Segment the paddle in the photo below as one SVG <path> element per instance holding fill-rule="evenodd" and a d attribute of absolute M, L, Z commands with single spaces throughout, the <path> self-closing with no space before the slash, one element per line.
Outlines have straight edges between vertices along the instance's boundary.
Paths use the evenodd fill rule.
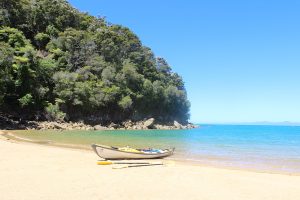
<path fill-rule="evenodd" d="M 137 165 L 146 164 L 163 164 L 160 162 L 121 162 L 105 161 L 98 161 L 97 164 L 100 165 L 104 165 L 119 164 L 139 164 Z"/>
<path fill-rule="evenodd" d="M 118 166 L 113 166 L 112 169 L 121 169 L 126 168 L 137 167 L 152 166 L 163 165 L 163 163 L 155 163 L 157 164 L 153 163 L 155 164 L 146 164 L 132 165 Z"/>

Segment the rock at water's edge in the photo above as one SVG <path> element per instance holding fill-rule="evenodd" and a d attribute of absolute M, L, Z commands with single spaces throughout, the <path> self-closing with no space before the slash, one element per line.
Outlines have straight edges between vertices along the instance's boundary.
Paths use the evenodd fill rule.
<path fill-rule="evenodd" d="M 107 128 L 103 126 L 99 125 L 95 125 L 97 126 L 94 126 L 94 130 L 106 130 Z"/>
<path fill-rule="evenodd" d="M 175 121 L 174 122 L 174 126 L 178 129 L 183 129 L 183 127 L 179 122 Z"/>
<path fill-rule="evenodd" d="M 152 128 L 154 124 L 155 119 L 153 118 L 151 118 L 149 119 L 145 121 L 144 120 L 143 126 L 147 128 Z"/>

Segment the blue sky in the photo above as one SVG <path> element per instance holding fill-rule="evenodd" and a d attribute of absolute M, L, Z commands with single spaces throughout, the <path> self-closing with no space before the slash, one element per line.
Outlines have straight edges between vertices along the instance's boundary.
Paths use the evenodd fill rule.
<path fill-rule="evenodd" d="M 272 122 L 287 121 L 300 122 L 300 1 L 253 0 L 249 1 L 227 0 L 212 0 L 208 1 L 196 0 L 151 0 L 147 1 L 135 0 L 68 0 L 71 4 L 80 10 L 88 12 L 93 15 L 106 16 L 108 21 L 115 24 L 121 24 L 128 27 L 136 33 L 145 45 L 150 47 L 156 55 L 166 58 L 173 69 L 183 77 L 191 104 L 191 121 L 203 123 L 223 123 L 268 121 Z"/>

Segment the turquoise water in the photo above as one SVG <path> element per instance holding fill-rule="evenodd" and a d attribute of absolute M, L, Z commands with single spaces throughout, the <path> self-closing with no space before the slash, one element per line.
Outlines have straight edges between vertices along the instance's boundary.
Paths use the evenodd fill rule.
<path fill-rule="evenodd" d="M 134 147 L 155 147 L 159 148 L 170 147 L 175 147 L 176 151 L 172 159 L 193 162 L 201 164 L 227 167 L 253 169 L 264 171 L 269 171 L 291 173 L 300 173 L 300 126 L 276 126 L 220 125 L 203 125 L 199 128 L 190 130 L 162 130 L 132 131 L 66 131 L 62 132 L 46 131 L 16 131 L 17 136 L 26 137 L 35 140 L 49 140 L 55 143 L 59 143 L 81 145 L 87 147 L 92 143 L 96 143 L 117 146 L 123 146 L 128 145 Z"/>

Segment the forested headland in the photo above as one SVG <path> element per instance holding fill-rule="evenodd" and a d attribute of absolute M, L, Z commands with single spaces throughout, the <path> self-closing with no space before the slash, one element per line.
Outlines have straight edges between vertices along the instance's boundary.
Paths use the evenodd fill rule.
<path fill-rule="evenodd" d="M 70 121 L 83 121 L 87 123 L 118 123 L 128 120 L 136 121 L 151 118 L 161 122 L 171 122 L 175 120 L 184 124 L 188 122 L 190 105 L 182 78 L 172 70 L 164 58 L 156 57 L 149 47 L 144 46 L 138 37 L 129 28 L 107 22 L 105 18 L 92 16 L 87 13 L 81 12 L 74 8 L 65 0 L 0 0 L 0 113 L 4 115 L 15 116 L 25 120 Z"/>

